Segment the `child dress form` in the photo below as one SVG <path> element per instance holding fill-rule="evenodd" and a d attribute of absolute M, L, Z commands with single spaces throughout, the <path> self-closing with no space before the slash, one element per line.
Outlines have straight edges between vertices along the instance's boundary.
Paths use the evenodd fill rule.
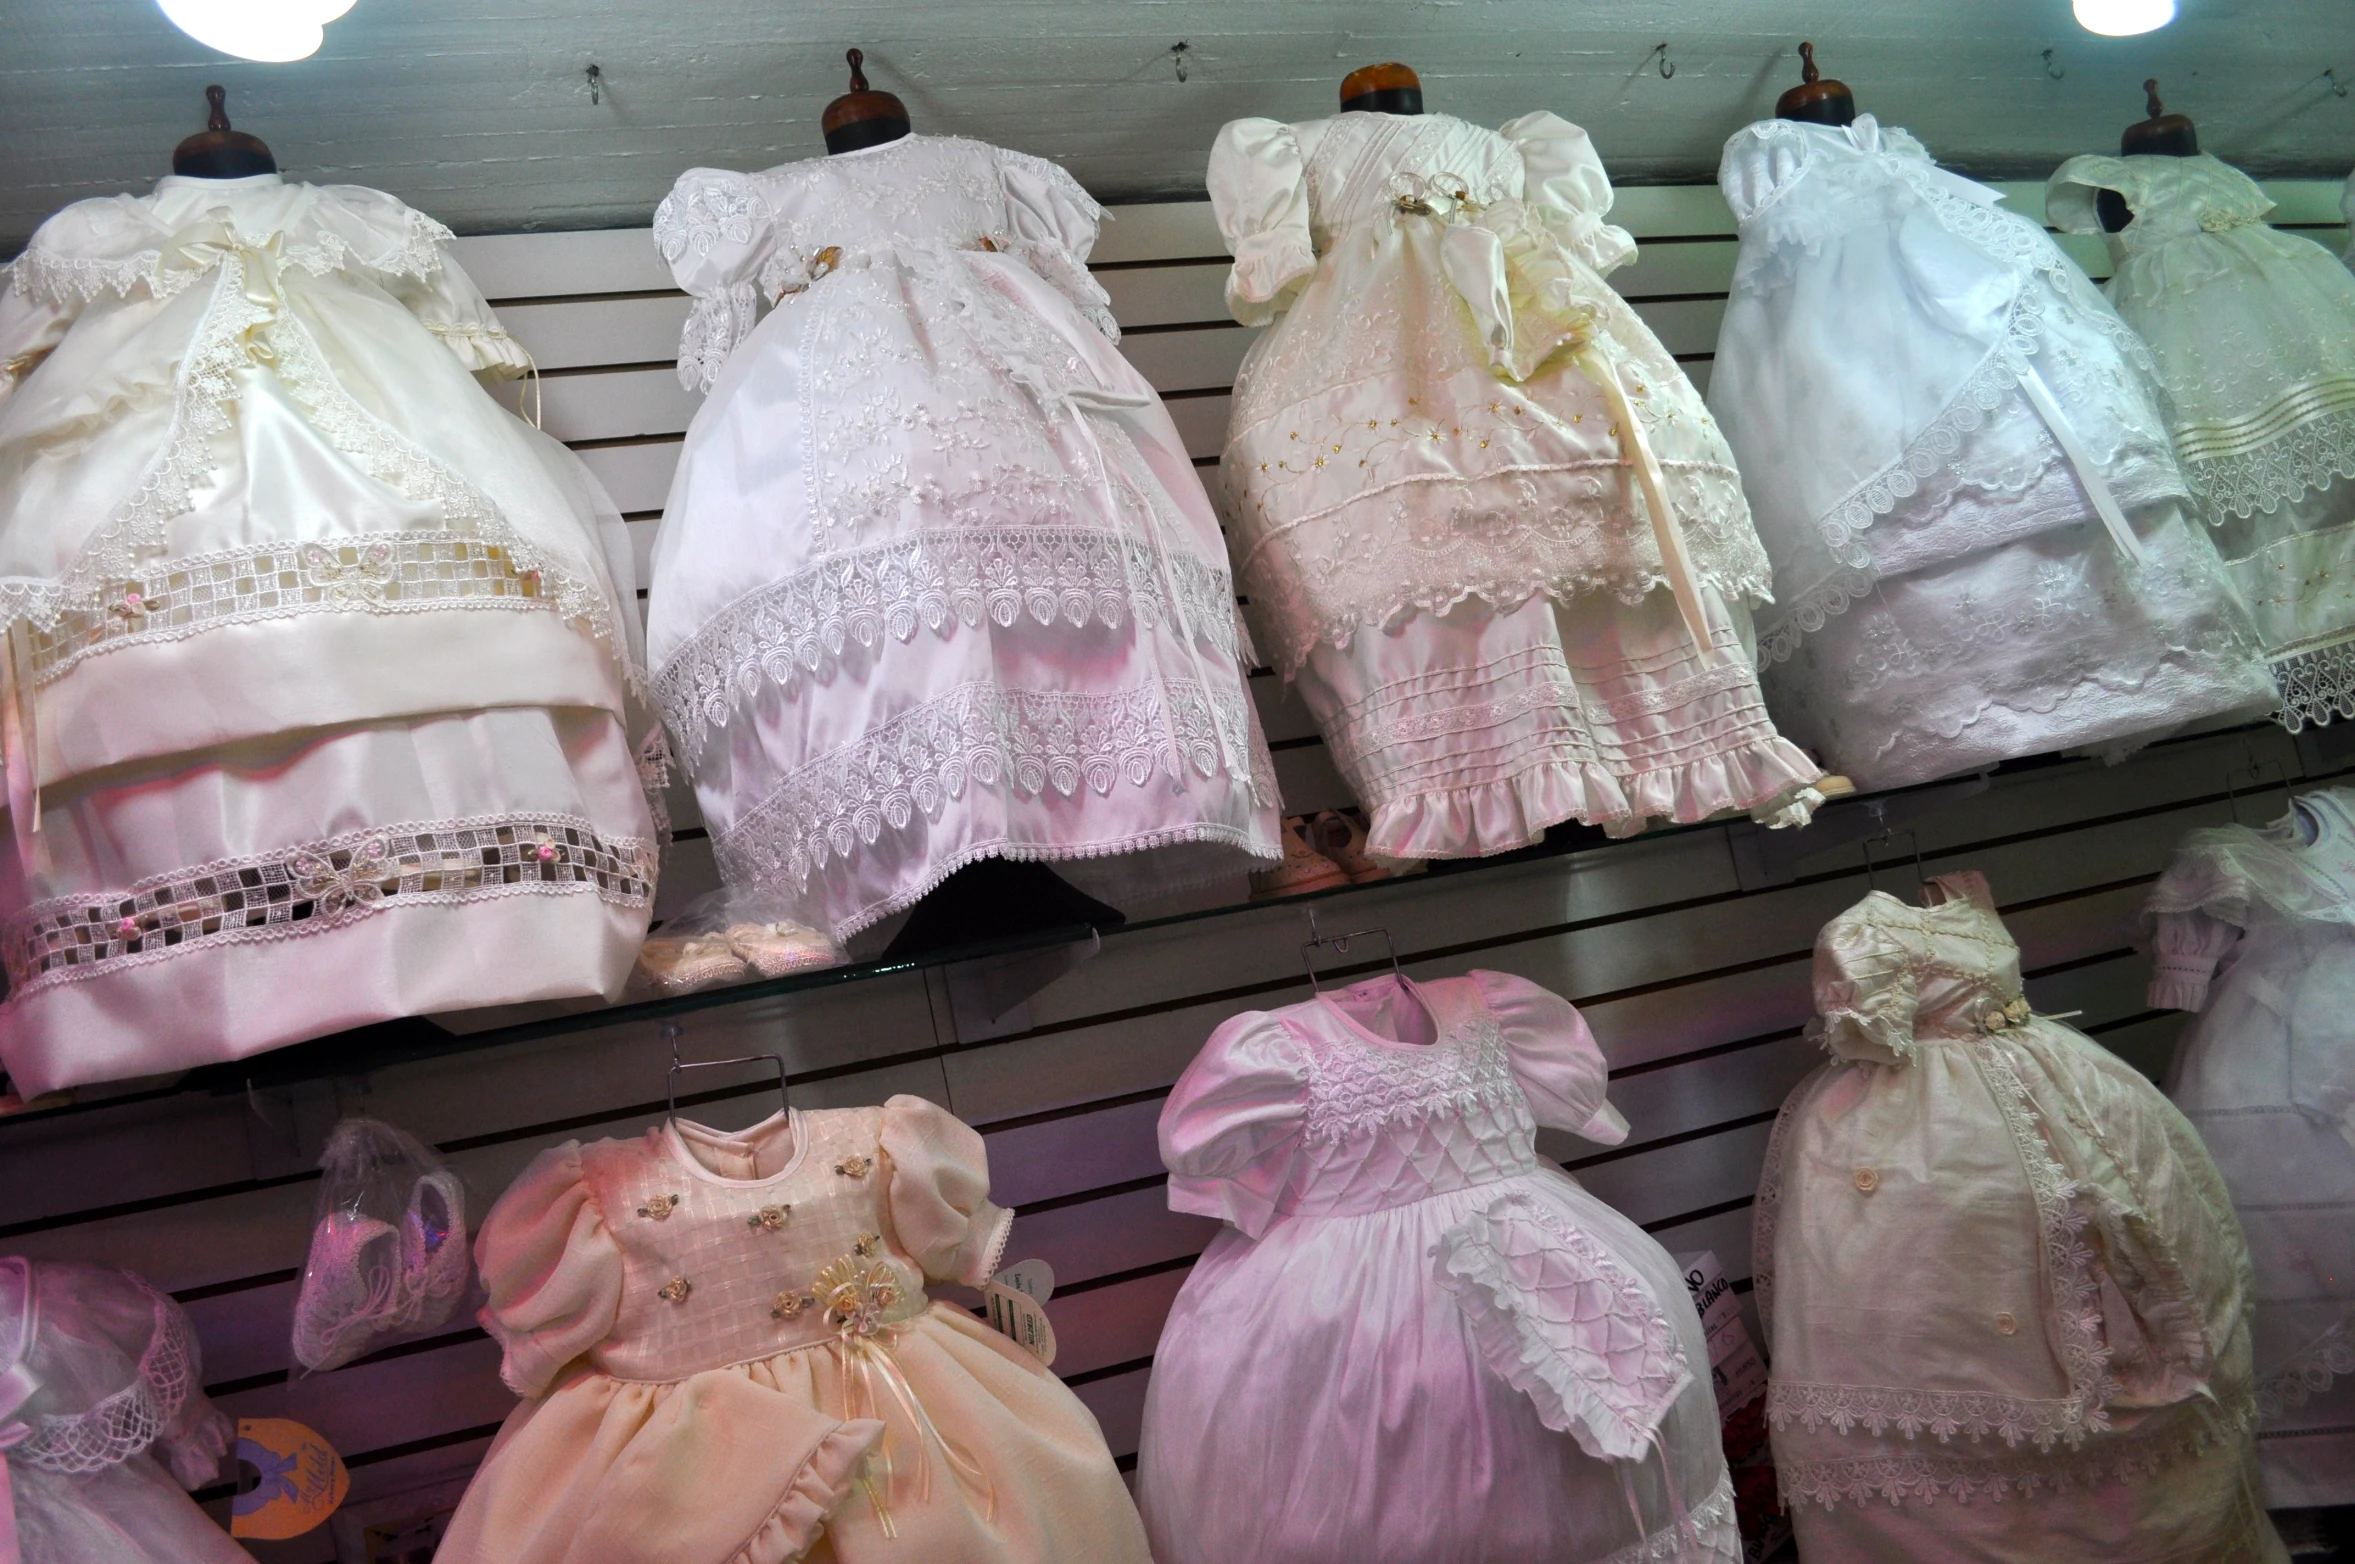
<path fill-rule="evenodd" d="M 1013 1213 L 991 1205 L 981 1138 L 938 1107 L 903 1095 L 878 1108 L 782 1113 L 737 1135 L 674 1120 L 637 1138 L 545 1151 L 495 1205 L 475 1250 L 489 1300 L 480 1317 L 505 1351 L 503 1378 L 526 1402 L 508 1420 L 453 1518 L 437 1564 L 781 1564 L 806 1557 L 841 1564 L 919 1560 L 927 1564 L 1148 1563 L 1138 1516 L 1092 1416 L 1036 1358 L 959 1308 L 926 1300 L 927 1279 L 978 1287 L 998 1268 Z"/>
<path fill-rule="evenodd" d="M 1226 1220 L 1176 1298 L 1158 1346 L 1144 1414 L 1137 1484 L 1157 1564 L 1728 1564 L 1742 1557 L 1704 1338 L 1681 1272 L 1659 1245 L 1533 1150 L 1539 1125 L 1615 1144 L 1628 1127 L 1605 1100 L 1606 1066 L 1581 1017 L 1563 1000 L 1517 977 L 1481 972 L 1423 984 L 1385 977 L 1278 1011 L 1241 1014 L 1221 1026 L 1178 1083 L 1159 1121 L 1172 1208 Z"/>
<path fill-rule="evenodd" d="M 1932 879 L 1925 908 L 1876 892 L 1824 927 L 1815 951 L 1816 1038 L 1833 1056 L 1786 1100 L 1768 1149 L 1756 1207 L 1756 1295 L 1772 1362 L 1767 1411 L 1779 1480 L 1807 1564 L 1947 1558 L 2039 1564 L 2247 1564 L 2287 1559 L 2260 1504 L 2252 1442 L 2248 1256 L 2222 1183 L 2194 1131 L 2146 1079 L 2079 1033 L 2032 1012 L 2022 993 L 2018 952 L 1976 873 Z"/>
<path fill-rule="evenodd" d="M 1913 137 L 1864 115 L 1845 128 L 1770 119 L 1729 139 L 1718 176 L 1743 238 L 1712 374 L 1710 402 L 1735 451 L 1775 573 L 1776 608 L 1759 635 L 1768 696 L 1784 729 L 1864 787 L 1900 787 L 2030 754 L 2151 737 L 2196 718 L 2269 710 L 2273 692 L 2246 615 L 2200 525 L 2170 444 L 2149 356 L 2081 272 L 2033 222 L 2000 208 L 1998 193 L 1940 170 Z"/>
<path fill-rule="evenodd" d="M 181 1307 L 129 1273 L 89 1264 L 0 1258 L 0 1438 L 8 1441 L 0 1477 L 0 1556 L 24 1564 L 251 1564 L 251 1558 L 184 1491 L 214 1482 L 231 1443 L 232 1424 L 202 1393 L 197 1339 Z"/>
<path fill-rule="evenodd" d="M 529 363 L 446 252 L 449 232 L 382 193 L 262 177 L 163 180 L 151 195 L 79 202 L 44 223 L 0 290 L 0 609 L 8 628 L 0 723 L 13 845 L 0 853 L 1 1057 L 21 1091 L 190 1067 L 369 1022 L 481 1005 L 618 991 L 646 927 L 656 846 L 628 713 L 636 662 L 627 545 L 620 521 L 576 457 L 496 404 L 477 381 L 521 374 Z"/>
<path fill-rule="evenodd" d="M 2155 959 L 2150 1004 L 2197 1012 L 2178 1044 L 2168 1094 L 2198 1130 L 2228 1184 L 2255 1265 L 2254 1367 L 2259 1427 L 2257 1451 L 2270 1507 L 2299 1508 L 2355 1504 L 2355 792 L 2336 788 L 2298 798 L 2289 817 L 2262 832 L 2237 825 L 2189 833 L 2142 911 Z"/>
<path fill-rule="evenodd" d="M 1273 776 L 1248 695 L 1233 589 L 1218 523 L 1174 426 L 1148 383 L 1120 356 L 1106 298 L 1084 269 L 1100 210 L 1060 167 L 972 141 L 920 135 L 751 175 L 691 169 L 656 213 L 655 238 L 694 305 L 681 347 L 681 379 L 710 396 L 690 427 L 654 554 L 647 633 L 658 701 L 692 774 L 723 877 L 734 887 L 771 893 L 798 919 L 844 940 L 979 858 L 1044 859 L 1092 895 L 1129 902 L 1281 857 Z"/>
<path fill-rule="evenodd" d="M 1730 456 L 1700 398 L 1666 350 L 1602 278 L 1635 254 L 1630 236 L 1604 222 L 1613 192 L 1583 130 L 1542 112 L 1491 131 L 1447 117 L 1354 112 L 1303 125 L 1244 119 L 1224 127 L 1211 155 L 1208 190 L 1234 262 L 1226 299 L 1241 323 L 1269 327 L 1239 371 L 1222 469 L 1230 501 L 1231 544 L 1270 657 L 1308 702 L 1341 771 L 1371 813 L 1370 850 L 1404 858 L 1476 856 L 1525 845 L 1572 818 L 1631 833 L 1653 817 L 1689 822 L 1727 808 L 1804 821 L 1820 770 L 1774 732 L 1747 661 L 1748 607 L 1764 596 L 1768 575 Z"/>
<path fill-rule="evenodd" d="M 2172 404 L 2171 431 L 2187 474 L 2205 497 L 2206 519 L 2252 610 L 2281 693 L 2281 719 L 2291 730 L 2355 713 L 2355 481 L 2355 370 L 2355 277 L 2313 240 L 2274 231 L 2265 219 L 2275 205 L 2248 176 L 2211 156 L 2074 157 L 2053 174 L 2047 192 L 2047 219 L 2066 232 L 2099 233 L 2098 193 L 2116 190 L 2134 215 L 2126 229 L 2108 238 L 2116 269 L 2105 289 L 2123 319 L 2147 341 Z"/>

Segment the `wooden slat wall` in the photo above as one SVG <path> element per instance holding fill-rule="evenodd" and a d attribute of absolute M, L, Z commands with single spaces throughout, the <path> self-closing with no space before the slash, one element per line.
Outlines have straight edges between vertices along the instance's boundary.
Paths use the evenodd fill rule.
<path fill-rule="evenodd" d="M 293 1416 L 321 1430 L 352 1461 L 355 1500 L 390 1494 L 471 1469 L 512 1401 L 496 1381 L 496 1350 L 468 1320 L 329 1376 L 290 1379 L 286 1329 L 311 1223 L 319 1138 L 339 1113 L 365 1109 L 442 1146 L 483 1208 L 548 1143 L 635 1132 L 660 1116 L 666 1046 L 653 1023 L 621 1017 L 592 1030 L 245 1100 L 157 1089 L 0 1122 L 0 1248 L 133 1266 L 185 1301 L 204 1341 L 206 1382 L 231 1413 Z M 1167 1211 L 1152 1126 L 1169 1086 L 1217 1022 L 1307 995 L 1294 955 L 1302 910 L 1278 903 L 1111 935 L 1101 955 L 1032 999 L 1024 1029 L 978 1042 L 957 1037 L 939 974 L 908 974 L 697 1012 L 682 1023 L 692 1055 L 783 1051 L 804 1107 L 873 1103 L 902 1090 L 937 1099 L 985 1132 L 998 1198 L 1021 1209 L 1011 1253 L 1054 1263 L 1061 1371 L 1129 1455 L 1162 1316 L 1215 1225 Z M 1545 1149 L 1675 1250 L 1713 1248 L 1746 1288 L 1751 1195 L 1772 1112 L 1816 1058 L 1801 1036 L 1814 931 L 1868 888 L 1853 821 L 1862 803 L 1837 808 L 1804 839 L 1814 854 L 1764 875 L 1749 824 L 1697 828 L 1581 852 L 1348 890 L 1327 917 L 1386 925 L 1417 976 L 1490 968 L 1523 974 L 1580 1002 L 1608 1054 L 1633 1136 L 1608 1154 L 1551 1136 Z M 2327 730 L 2297 744 L 2272 728 L 2166 743 L 2115 769 L 2080 761 L 2025 767 L 1910 823 L 1928 870 L 1986 870 L 2019 940 L 2038 1008 L 2084 1011 L 2080 1025 L 2150 1073 L 2162 1069 L 2180 1019 L 2148 1011 L 2127 925 L 2144 889 L 2190 826 L 2278 813 L 2284 781 L 2355 775 L 2355 745 Z M 462 240 L 461 258 L 546 371 L 545 421 L 592 463 L 649 545 L 693 399 L 679 390 L 669 364 L 683 307 L 642 230 Z M 1095 257 L 1129 334 L 1125 350 L 1163 389 L 1205 474 L 1214 467 L 1233 370 L 1250 338 L 1219 313 L 1224 259 L 1204 204 L 1123 208 Z M 1617 215 L 1647 246 L 1617 281 L 1698 378 L 1706 374 L 1735 245 L 1714 189 L 1625 191 Z M 1292 809 L 1346 801 L 1305 713 L 1264 674 L 1255 680 Z M 2279 187 L 2284 215 L 2335 246 L 2336 186 Z M 766 1089 L 751 1083 L 706 1092 L 696 1111 L 723 1124 L 768 1112 Z M 709 884 L 708 853 L 693 833 L 673 851 L 666 906 Z M 325 1534 L 253 1548 L 264 1561 L 316 1564 L 333 1556 Z M 1878 873 L 1881 885 L 1909 893 L 1915 871 L 1903 832 Z"/>

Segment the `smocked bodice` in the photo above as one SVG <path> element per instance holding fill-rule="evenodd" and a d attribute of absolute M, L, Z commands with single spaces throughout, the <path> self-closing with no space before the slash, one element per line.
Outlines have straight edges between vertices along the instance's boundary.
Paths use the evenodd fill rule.
<path fill-rule="evenodd" d="M 1443 115 L 1400 116 L 1380 113 L 1351 112 L 1293 128 L 1303 151 L 1312 237 L 1320 254 L 1330 249 L 1337 236 L 1354 227 L 1393 216 L 1407 202 L 1448 209 L 1463 204 L 1482 206 L 1523 195 L 1524 167 L 1520 151 L 1500 133 Z"/>

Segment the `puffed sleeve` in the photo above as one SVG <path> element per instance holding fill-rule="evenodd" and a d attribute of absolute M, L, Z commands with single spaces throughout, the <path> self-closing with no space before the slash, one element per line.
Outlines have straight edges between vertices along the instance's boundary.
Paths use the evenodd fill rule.
<path fill-rule="evenodd" d="M 1109 340 L 1117 342 L 1121 334 L 1111 311 L 1109 296 L 1085 267 L 1105 215 L 1102 208 L 1065 168 L 1046 159 L 1002 149 L 998 153 L 1010 228 L 1005 246 L 1068 299 Z"/>
<path fill-rule="evenodd" d="M 1809 1035 L 1841 1059 L 1900 1064 L 1913 1055 L 1917 990 L 1910 954 L 1896 932 L 1872 920 L 1870 902 L 1829 922 L 1819 936 L 1814 952 L 1813 985 L 1818 1018 Z"/>
<path fill-rule="evenodd" d="M 17 284 L 14 267 L 0 268 L 0 400 L 7 396 L 32 373 L 64 337 L 78 312 L 66 303 L 36 297 Z"/>
<path fill-rule="evenodd" d="M 1599 1144 L 1616 1145 L 1626 1138 L 1630 1126 L 1606 1098 L 1609 1068 L 1582 1015 L 1565 999 L 1525 979 L 1488 970 L 1471 973 L 1502 1033 L 1513 1070 L 1540 1126 L 1567 1131 Z"/>
<path fill-rule="evenodd" d="M 1273 120 L 1253 118 L 1228 122 L 1213 143 L 1207 178 L 1215 218 L 1234 262 L 1225 287 L 1226 300 L 1233 317 L 1246 326 L 1266 326 L 1289 306 L 1300 285 L 1312 275 L 1317 264 L 1310 233 L 1310 206 L 1303 159 L 1297 136 L 1290 126 Z"/>
<path fill-rule="evenodd" d="M 624 1261 L 583 1171 L 581 1148 L 576 1140 L 542 1152 L 504 1193 L 481 1223 L 474 1254 L 489 1299 L 477 1318 L 503 1349 L 502 1379 L 514 1393 L 528 1398 L 542 1394 L 566 1365 L 611 1335 L 622 1298 Z"/>
<path fill-rule="evenodd" d="M 2252 886 L 2234 851 L 2240 834 L 2233 828 L 2192 833 L 2182 842 L 2138 912 L 2140 934 L 2154 961 L 2147 1002 L 2154 1008 L 2198 1011 L 2204 1007 L 2213 974 L 2246 928 Z"/>
<path fill-rule="evenodd" d="M 2097 234 L 2103 232 L 2098 209 L 2098 192 L 2107 189 L 2119 193 L 2133 210 L 2141 196 L 2140 183 L 2128 162 L 2119 158 L 2086 155 L 2069 159 L 2049 178 L 2046 195 L 2046 219 L 2053 227 L 2069 233 Z"/>
<path fill-rule="evenodd" d="M 421 279 L 407 278 L 392 290 L 430 332 L 443 342 L 469 372 L 487 384 L 518 379 L 533 368 L 530 354 L 508 333 L 464 269 L 445 254 L 442 263 Z"/>
<path fill-rule="evenodd" d="M 1172 1210 L 1223 1219 L 1254 1239 L 1262 1235 L 1283 1210 L 1308 1111 L 1307 1067 L 1297 1044 L 1271 1014 L 1249 1011 L 1221 1025 L 1177 1082 L 1158 1120 L 1158 1142 L 1163 1162 L 1169 1171 L 1168 1198 Z"/>
<path fill-rule="evenodd" d="M 1557 235 L 1598 274 L 1606 275 L 1635 257 L 1637 244 L 1628 232 L 1605 221 L 1615 195 L 1586 130 L 1542 110 L 1511 120 L 1499 132 L 1520 152 L 1525 172 L 1523 202 L 1540 212 Z"/>
<path fill-rule="evenodd" d="M 682 174 L 656 211 L 653 238 L 678 284 L 694 301 L 681 339 L 678 374 L 688 390 L 708 390 L 732 351 L 755 327 L 759 301 L 758 277 L 774 243 L 775 216 L 752 175 L 697 167 Z"/>
<path fill-rule="evenodd" d="M 2152 1008 L 2197 1011 L 2204 1007 L 2212 977 L 2222 958 L 2240 937 L 2242 930 L 2199 909 L 2158 914 L 2150 919 L 2149 937 L 2153 967 L 2147 998 Z"/>
<path fill-rule="evenodd" d="M 985 1144 L 975 1130 L 940 1107 L 914 1096 L 898 1095 L 886 1102 L 880 1146 L 889 1164 L 888 1203 L 899 1245 L 917 1261 L 927 1277 L 979 1287 L 1000 1267 L 1014 1213 L 988 1201 L 989 1181 Z"/>
<path fill-rule="evenodd" d="M 340 185 L 314 188 L 310 216 L 320 227 L 338 237 L 351 257 L 452 351 L 466 369 L 488 384 L 520 377 L 532 366 L 528 354 L 505 332 L 481 294 L 448 252 L 455 237 L 446 226 L 384 192 L 361 186 Z"/>

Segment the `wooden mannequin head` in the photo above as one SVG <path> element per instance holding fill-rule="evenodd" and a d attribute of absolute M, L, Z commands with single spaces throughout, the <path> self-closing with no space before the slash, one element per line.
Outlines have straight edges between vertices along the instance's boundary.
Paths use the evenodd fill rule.
<path fill-rule="evenodd" d="M 2180 157 L 2197 156 L 2200 150 L 2194 121 L 2186 115 L 2166 113 L 2158 91 L 2157 78 L 2145 80 L 2147 118 L 2126 128 L 2121 139 L 2121 156 L 2160 155 Z"/>
<path fill-rule="evenodd" d="M 893 94 L 871 89 L 863 73 L 863 51 L 853 47 L 845 55 L 851 71 L 849 91 L 831 102 L 823 113 L 822 126 L 828 153 L 834 155 L 891 142 L 910 135 L 912 126 L 906 105 Z"/>
<path fill-rule="evenodd" d="M 1812 42 L 1802 42 L 1799 51 L 1803 64 L 1802 84 L 1783 93 L 1776 104 L 1776 116 L 1782 119 L 1839 127 L 1851 125 L 1858 114 L 1852 91 L 1843 82 L 1823 78 L 1815 61 Z"/>
<path fill-rule="evenodd" d="M 225 111 L 226 88 L 216 84 L 205 89 L 210 109 L 207 129 L 180 141 L 173 155 L 173 174 L 185 177 L 216 179 L 235 179 L 279 172 L 272 153 L 264 142 L 250 134 L 233 130 Z"/>
<path fill-rule="evenodd" d="M 1362 67 L 1345 77 L 1340 90 L 1340 106 L 1343 112 L 1373 112 L 1417 116 L 1425 111 L 1418 74 L 1408 66 L 1392 62 Z"/>

